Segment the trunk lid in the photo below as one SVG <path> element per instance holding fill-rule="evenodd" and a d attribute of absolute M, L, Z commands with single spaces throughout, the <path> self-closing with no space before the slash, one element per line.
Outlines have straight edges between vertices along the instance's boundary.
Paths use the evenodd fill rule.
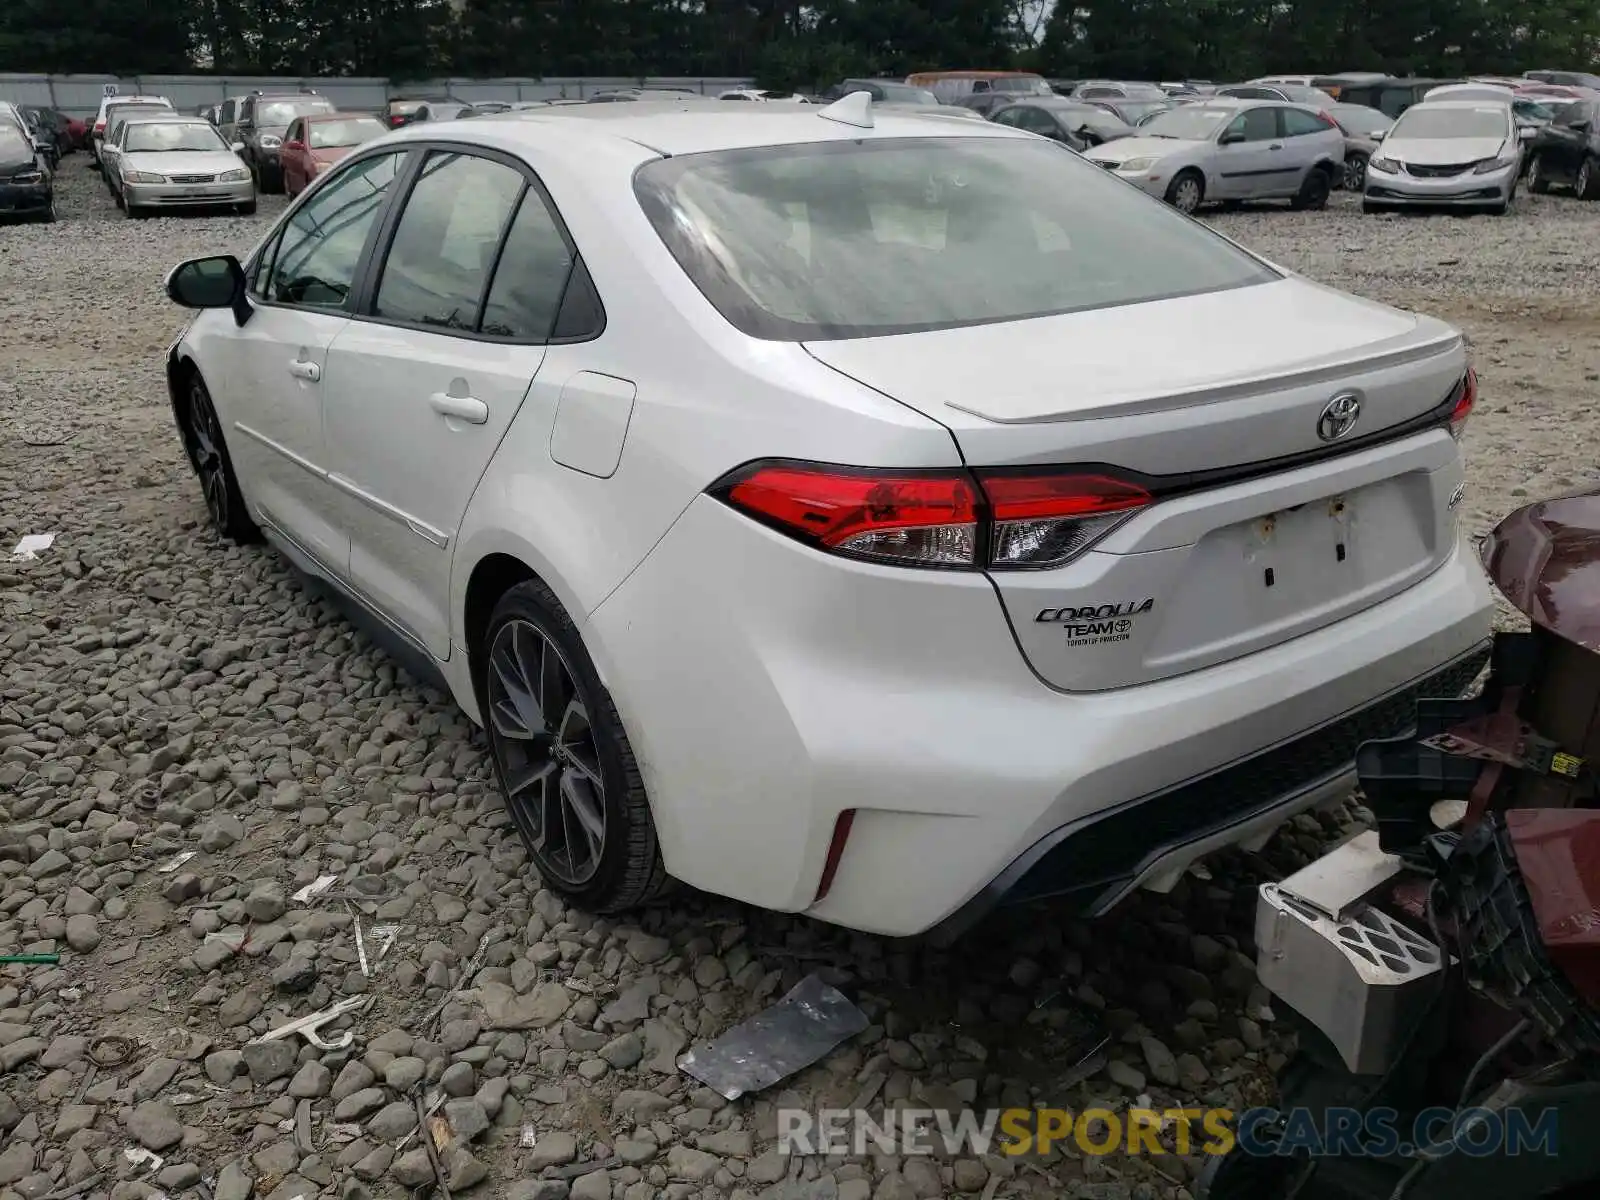
<path fill-rule="evenodd" d="M 888 337 L 807 343 L 814 358 L 948 426 L 971 467 L 1077 466 L 1133 477 L 1159 496 L 1080 557 L 1056 569 L 991 572 L 1021 650 L 1045 682 L 1072 691 L 1130 686 L 1211 666 L 1315 630 L 1394 595 L 1440 567 L 1455 547 L 1453 497 L 1462 475 L 1455 442 L 1429 420 L 1446 405 L 1466 366 L 1460 335 L 1441 323 L 1291 278 L 1254 287 L 1048 318 Z M 1343 393 L 1353 393 L 1361 408 L 1354 428 L 1334 445 L 1318 434 L 1326 408 Z"/>

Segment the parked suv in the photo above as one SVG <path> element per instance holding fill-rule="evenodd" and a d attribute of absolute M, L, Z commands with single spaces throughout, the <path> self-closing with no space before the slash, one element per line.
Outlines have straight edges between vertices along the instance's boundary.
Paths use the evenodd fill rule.
<path fill-rule="evenodd" d="M 243 157 L 254 177 L 259 191 L 268 193 L 283 191 L 283 175 L 280 153 L 289 125 L 298 117 L 337 111 L 333 102 L 314 93 L 265 94 L 257 93 L 245 97 L 239 107 L 237 121 L 231 138 L 224 129 L 224 138 L 244 145 Z"/>
<path fill-rule="evenodd" d="M 165 97 L 136 95 L 111 95 L 103 98 L 95 121 L 91 129 L 88 147 L 91 158 L 91 165 L 99 167 L 100 152 L 109 131 L 108 123 L 114 114 L 113 110 L 126 105 L 152 105 L 170 110 L 174 107 Z"/>
<path fill-rule="evenodd" d="M 1588 200 L 1600 199 L 1600 101 L 1577 101 L 1558 109 L 1552 121 L 1538 129 L 1528 147 L 1527 183 L 1530 191 L 1539 194 L 1548 192 L 1552 185 L 1571 186 L 1579 199 Z"/>

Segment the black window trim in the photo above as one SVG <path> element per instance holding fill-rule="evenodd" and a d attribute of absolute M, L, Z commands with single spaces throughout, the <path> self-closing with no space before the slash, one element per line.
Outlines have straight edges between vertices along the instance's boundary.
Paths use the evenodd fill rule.
<path fill-rule="evenodd" d="M 368 244 L 351 293 L 357 298 L 348 315 L 352 320 L 464 340 L 516 346 L 545 346 L 579 344 L 598 339 L 607 329 L 608 319 L 603 299 L 560 211 L 535 170 L 518 157 L 491 147 L 445 139 L 429 139 L 406 143 L 415 153 L 404 174 L 397 178 L 396 198 L 379 223 L 377 242 Z M 529 195 L 537 195 L 554 221 L 555 226 L 573 259 L 561 291 L 549 337 L 535 338 L 498 335 L 472 330 L 445 329 L 412 321 L 381 317 L 372 311 L 383 264 L 387 258 L 403 211 L 430 151 L 475 156 L 510 168 L 523 176 L 524 188 L 505 225 L 479 301 L 479 319 L 521 206 Z M 585 279 L 594 296 L 598 317 L 594 330 L 576 335 L 554 336 L 576 280 Z"/>
<path fill-rule="evenodd" d="M 368 233 L 357 261 L 346 303 L 335 309 L 321 306 L 286 303 L 266 298 L 257 290 L 261 269 L 265 266 L 269 273 L 273 268 L 281 241 L 291 219 L 305 201 L 291 205 L 268 237 L 244 266 L 253 302 L 262 306 L 312 314 L 352 319 L 360 299 L 361 289 L 376 237 L 394 204 L 399 185 L 407 176 L 414 160 L 413 147 L 406 145 L 390 145 L 341 160 L 332 178 L 354 171 L 361 163 L 393 154 L 400 159 L 391 191 L 380 207 L 378 219 Z M 325 190 L 326 184 L 317 191 Z"/>

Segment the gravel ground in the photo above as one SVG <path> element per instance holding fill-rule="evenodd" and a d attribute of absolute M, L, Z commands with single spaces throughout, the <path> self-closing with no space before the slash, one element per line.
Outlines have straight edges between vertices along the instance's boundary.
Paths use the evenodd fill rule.
<path fill-rule="evenodd" d="M 160 363 L 184 316 L 161 296 L 164 270 L 188 255 L 247 249 L 283 205 L 267 197 L 258 217 L 124 221 L 78 155 L 62 167 L 63 222 L 0 230 L 0 548 L 33 531 L 60 535 L 39 561 L 0 567 L 0 952 L 61 952 L 61 965 L 0 967 L 0 1198 L 400 1196 L 432 1177 L 414 1128 L 413 1097 L 448 1096 L 444 1165 L 452 1191 L 529 1200 L 767 1196 L 898 1200 L 945 1195 L 1130 1198 L 1185 1197 L 1198 1161 L 1055 1154 L 1044 1160 L 780 1159 L 771 1149 L 778 1105 L 874 1104 L 1232 1105 L 1263 1101 L 1285 1043 L 1253 975 L 1248 934 L 1256 879 L 1300 863 L 1338 828 L 1335 818 L 1302 818 L 1258 857 L 1220 857 L 1165 897 L 1145 895 L 1096 925 L 1010 915 L 949 954 L 684 895 L 628 925 L 568 911 L 531 876 L 492 786 L 483 742 L 443 696 L 419 687 L 299 586 L 272 552 L 223 546 L 210 532 L 170 422 Z M 1520 502 L 1596 474 L 1582 430 L 1600 375 L 1592 302 L 1600 268 L 1595 208 L 1564 198 L 1523 198 L 1510 218 L 1364 218 L 1341 196 L 1329 213 L 1246 212 L 1215 217 L 1216 226 L 1285 265 L 1370 296 L 1443 315 L 1471 331 L 1485 396 L 1466 438 L 1472 483 L 1465 517 L 1478 530 Z M 819 1066 L 758 1097 L 728 1104 L 673 1070 L 678 1050 L 755 1012 L 813 970 L 849 990 L 873 1024 Z M 348 1051 L 247 1042 L 292 1016 L 368 994 Z M 372 955 L 377 924 L 402 928 L 370 981 L 359 967 L 355 920 Z M 323 873 L 340 876 L 332 892 L 302 904 L 291 893 Z M 1106 1036 L 1111 1063 L 1079 1063 Z"/>

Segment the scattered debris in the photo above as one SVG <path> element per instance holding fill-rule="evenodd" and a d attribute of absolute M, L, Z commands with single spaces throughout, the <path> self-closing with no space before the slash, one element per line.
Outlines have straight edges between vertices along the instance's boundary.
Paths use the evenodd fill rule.
<path fill-rule="evenodd" d="M 87 1052 L 93 1063 L 101 1067 L 115 1068 L 128 1061 L 134 1054 L 137 1044 L 130 1038 L 119 1035 L 104 1035 L 96 1038 L 90 1042 Z"/>
<path fill-rule="evenodd" d="M 867 1016 L 842 993 L 812 973 L 770 1008 L 729 1030 L 711 1042 L 691 1050 L 678 1059 L 678 1068 L 730 1100 L 765 1089 L 820 1059 L 846 1039 L 868 1028 Z"/>
<path fill-rule="evenodd" d="M 178 853 L 169 861 L 157 868 L 157 873 L 167 874 L 175 872 L 185 864 L 196 856 L 198 851 L 190 850 Z"/>
<path fill-rule="evenodd" d="M 354 936 L 358 957 L 360 970 L 364 978 L 370 978 L 371 972 L 359 915 L 352 904 L 346 901 L 346 907 L 353 922 Z"/>
<path fill-rule="evenodd" d="M 126 1160 L 135 1166 L 147 1165 L 152 1173 L 161 1169 L 165 1161 L 163 1157 L 141 1146 L 126 1146 L 123 1153 Z"/>
<path fill-rule="evenodd" d="M 537 1128 L 531 1124 L 525 1124 L 521 1127 L 519 1143 L 521 1149 L 532 1149 L 536 1147 L 538 1139 Z"/>
<path fill-rule="evenodd" d="M 35 561 L 40 553 L 50 548 L 57 537 L 55 533 L 23 535 L 11 552 L 10 560 L 14 562 Z"/>
<path fill-rule="evenodd" d="M 21 964 L 26 965 L 58 965 L 61 957 L 58 953 L 40 953 L 36 954 L 18 954 L 0 955 L 0 964 L 7 965 Z"/>
<path fill-rule="evenodd" d="M 360 995 L 346 998 L 324 1009 L 290 1021 L 255 1039 L 255 1043 L 270 1042 L 299 1034 L 315 1048 L 325 1051 L 337 1051 L 347 1049 L 354 1041 L 354 1032 L 346 1029 L 327 1039 L 323 1038 L 318 1031 L 323 1026 L 348 1013 L 363 1009 L 371 1005 L 376 998 L 371 995 Z"/>
<path fill-rule="evenodd" d="M 292 893 L 290 897 L 291 902 L 303 904 L 327 891 L 337 882 L 339 876 L 331 874 L 320 876 L 312 882 Z"/>
<path fill-rule="evenodd" d="M 435 1140 L 437 1135 L 430 1125 L 430 1136 L 424 1138 L 423 1143 L 441 1195 L 446 1200 L 452 1200 L 440 1156 L 440 1147 Z M 429 1124 L 430 1114 L 424 1111 L 423 1101 L 420 1095 L 414 1100 L 420 1127 Z M 446 1123 L 446 1144 L 448 1144 L 448 1127 Z"/>
<path fill-rule="evenodd" d="M 399 936 L 404 927 L 397 925 L 381 925 L 371 928 L 371 933 L 378 946 L 373 962 L 374 972 L 397 942 Z"/>

